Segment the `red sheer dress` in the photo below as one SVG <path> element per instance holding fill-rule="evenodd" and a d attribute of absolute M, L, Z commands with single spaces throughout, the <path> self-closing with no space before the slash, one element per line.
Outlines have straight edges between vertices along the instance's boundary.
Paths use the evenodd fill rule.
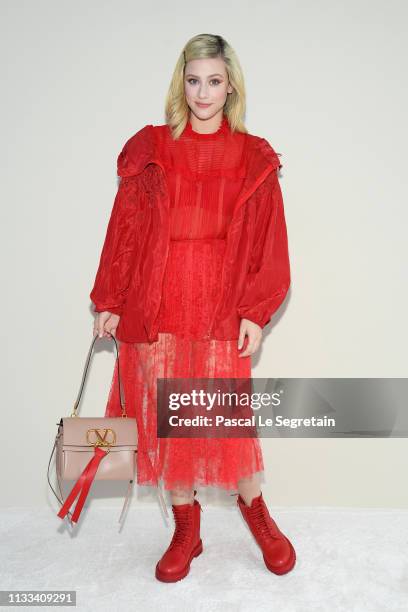
<path fill-rule="evenodd" d="M 153 343 L 120 343 L 120 364 L 128 416 L 136 417 L 139 435 L 137 459 L 137 484 L 154 485 L 161 478 L 165 490 L 214 485 L 229 490 L 237 489 L 238 480 L 264 470 L 261 447 L 258 438 L 157 438 L 156 378 L 224 378 L 249 378 L 251 374 L 251 356 L 239 357 L 237 339 L 221 340 L 206 337 L 219 295 L 220 276 L 228 226 L 245 174 L 245 153 L 243 145 L 235 140 L 225 116 L 217 132 L 206 134 L 195 132 L 189 122 L 178 140 L 173 140 L 168 126 L 156 126 L 156 139 L 165 165 L 170 197 L 170 245 L 163 284 L 162 299 L 159 315 L 159 340 Z M 119 416 L 117 378 L 115 370 L 105 416 Z"/>

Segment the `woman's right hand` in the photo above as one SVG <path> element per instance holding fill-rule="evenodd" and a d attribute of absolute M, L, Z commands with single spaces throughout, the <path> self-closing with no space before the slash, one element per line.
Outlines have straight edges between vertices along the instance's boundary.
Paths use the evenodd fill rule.
<path fill-rule="evenodd" d="M 96 314 L 93 331 L 93 336 L 104 337 L 108 337 L 115 336 L 117 327 L 120 320 L 120 316 L 115 314 L 108 311 L 104 311 Z"/>

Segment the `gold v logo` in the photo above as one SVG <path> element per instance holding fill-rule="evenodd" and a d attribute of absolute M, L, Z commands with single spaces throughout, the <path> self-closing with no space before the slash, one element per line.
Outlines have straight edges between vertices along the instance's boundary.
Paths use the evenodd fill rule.
<path fill-rule="evenodd" d="M 116 436 L 115 431 L 109 428 L 97 429 L 96 428 L 87 430 L 87 442 L 93 446 L 112 446 L 116 444 Z"/>

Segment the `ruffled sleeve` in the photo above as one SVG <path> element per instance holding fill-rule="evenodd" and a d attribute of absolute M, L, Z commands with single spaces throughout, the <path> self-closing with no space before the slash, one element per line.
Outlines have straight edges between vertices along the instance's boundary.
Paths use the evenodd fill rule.
<path fill-rule="evenodd" d="M 277 310 L 285 298 L 291 282 L 287 232 L 282 194 L 278 176 L 278 170 L 274 168 L 255 192 L 256 217 L 255 226 L 254 245 L 251 253 L 250 262 L 243 294 L 238 304 L 237 310 L 240 317 L 251 320 L 261 326 L 262 328 L 270 322 L 272 316 Z"/>
<path fill-rule="evenodd" d="M 148 161 L 148 148 L 146 144 L 146 135 L 150 126 L 146 126 L 125 143 L 117 159 L 117 171 L 120 181 L 111 212 L 100 257 L 97 271 L 90 297 L 95 306 L 94 312 L 108 311 L 118 315 L 122 314 L 131 279 L 132 263 L 136 254 L 137 242 L 137 235 L 136 226 L 141 199 L 145 197 L 145 190 L 140 174 Z"/>

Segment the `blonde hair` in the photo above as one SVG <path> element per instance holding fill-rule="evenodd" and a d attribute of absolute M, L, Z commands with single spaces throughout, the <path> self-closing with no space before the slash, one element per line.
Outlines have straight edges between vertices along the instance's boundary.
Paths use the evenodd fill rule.
<path fill-rule="evenodd" d="M 184 130 L 188 122 L 190 110 L 185 97 L 184 86 L 185 67 L 188 61 L 198 59 L 220 57 L 224 60 L 226 70 L 230 84 L 233 88 L 233 92 L 229 93 L 224 108 L 224 113 L 228 120 L 231 130 L 247 133 L 243 118 L 245 113 L 246 103 L 246 97 L 243 73 L 238 59 L 233 49 L 222 36 L 204 33 L 195 36 L 186 43 L 177 61 L 166 97 L 165 104 L 165 112 L 166 122 L 172 133 L 173 139 L 177 139 Z"/>

